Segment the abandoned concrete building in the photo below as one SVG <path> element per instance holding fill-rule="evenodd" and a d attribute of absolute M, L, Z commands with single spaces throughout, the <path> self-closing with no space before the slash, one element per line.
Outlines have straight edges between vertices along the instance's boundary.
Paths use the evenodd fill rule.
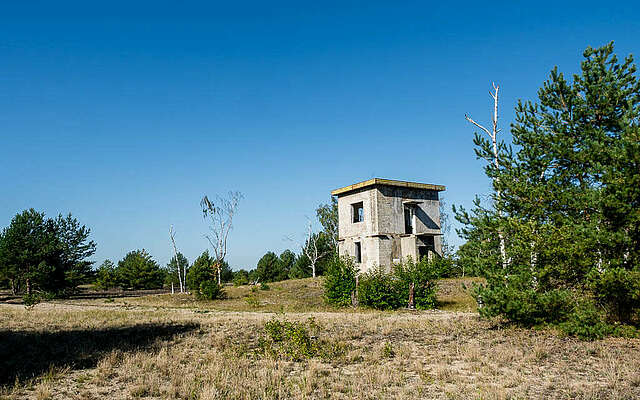
<path fill-rule="evenodd" d="M 445 186 L 374 178 L 335 190 L 330 193 L 338 198 L 338 218 L 339 254 L 352 256 L 361 272 L 365 272 L 378 265 L 388 268 L 393 264 L 403 261 L 410 257 L 414 260 L 435 254 L 441 255 L 441 239 L 439 201 L 439 192 L 445 190 Z"/>

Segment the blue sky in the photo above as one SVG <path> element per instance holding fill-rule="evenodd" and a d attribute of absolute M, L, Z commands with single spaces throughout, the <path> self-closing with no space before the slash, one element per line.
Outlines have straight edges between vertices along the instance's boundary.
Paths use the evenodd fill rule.
<path fill-rule="evenodd" d="M 252 268 L 265 251 L 296 247 L 286 236 L 301 240 L 307 219 L 321 202 L 328 202 L 330 190 L 373 177 L 444 184 L 446 202 L 469 206 L 475 194 L 488 193 L 488 182 L 472 149 L 473 128 L 464 120 L 465 112 L 486 123 L 489 119 L 491 103 L 487 92 L 493 80 L 501 84 L 501 124 L 506 135 L 517 99 L 532 99 L 554 64 L 566 73 L 577 72 L 583 49 L 615 40 L 618 55 L 638 53 L 640 42 L 640 4 L 636 2 L 323 2 L 149 2 L 104 2 L 102 6 L 64 2 L 5 2 L 0 21 L 0 226 L 6 226 L 14 214 L 30 206 L 51 215 L 70 212 L 91 229 L 98 248 L 95 261 L 120 260 L 129 249 L 146 248 L 163 265 L 171 256 L 168 227 L 175 225 L 177 244 L 191 262 L 207 245 L 199 201 L 202 196 L 240 190 L 244 195 L 231 237 L 228 259 L 234 268 Z"/>

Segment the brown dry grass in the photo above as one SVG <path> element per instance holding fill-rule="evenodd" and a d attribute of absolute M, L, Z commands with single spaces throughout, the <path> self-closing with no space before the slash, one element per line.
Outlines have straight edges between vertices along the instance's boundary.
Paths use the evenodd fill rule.
<path fill-rule="evenodd" d="M 25 366 L 19 363 L 13 367 L 25 373 L 19 383 L 5 382 L 0 397 L 15 398 L 58 399 L 154 398 L 163 399 L 282 399 L 479 398 L 640 398 L 640 341 L 636 339 L 610 339 L 588 343 L 564 337 L 553 332 L 516 329 L 481 320 L 474 313 L 442 311 L 424 312 L 365 312 L 307 311 L 320 300 L 293 300 L 272 286 L 272 290 L 257 294 L 258 299 L 265 302 L 258 311 L 221 311 L 221 304 L 187 303 L 180 299 L 140 299 L 135 303 L 73 302 L 37 305 L 31 312 L 17 305 L 0 305 L 0 347 L 4 353 L 34 358 L 38 361 Z M 263 354 L 259 350 L 265 323 L 272 319 L 306 322 L 312 316 L 319 326 L 316 341 L 337 350 L 326 355 L 295 361 Z M 288 308 L 300 307 L 305 312 L 268 313 L 263 310 L 279 311 L 266 304 L 280 295 Z M 29 351 L 7 347 L 7 343 L 19 345 L 34 341 Z M 244 309 L 241 294 L 237 300 L 227 300 Z M 455 292 L 456 282 L 451 282 L 451 297 L 462 296 Z M 289 287 L 292 293 L 306 289 Z M 36 372 L 29 380 L 28 371 Z"/>

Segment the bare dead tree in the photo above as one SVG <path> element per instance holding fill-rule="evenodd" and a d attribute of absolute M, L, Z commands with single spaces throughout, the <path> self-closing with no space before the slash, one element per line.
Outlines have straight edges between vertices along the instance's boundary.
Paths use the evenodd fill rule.
<path fill-rule="evenodd" d="M 307 237 L 306 244 L 302 248 L 303 253 L 307 256 L 310 261 L 310 265 L 312 269 L 312 277 L 315 278 L 316 276 L 316 265 L 318 261 L 327 255 L 330 251 L 323 251 L 319 248 L 318 243 L 320 236 L 319 234 L 314 234 L 313 229 L 312 222 L 308 221 Z"/>
<path fill-rule="evenodd" d="M 227 246 L 229 234 L 233 226 L 233 218 L 237 211 L 239 202 L 243 197 L 242 193 L 231 191 L 227 197 L 216 196 L 213 202 L 205 195 L 200 203 L 203 213 L 203 218 L 209 221 L 209 227 L 210 233 L 205 235 L 211 246 L 214 254 L 214 263 L 213 268 L 217 275 L 219 286 L 221 283 L 221 268 L 227 254 Z"/>
<path fill-rule="evenodd" d="M 187 286 L 186 282 L 187 268 L 188 266 L 186 261 L 181 270 L 180 261 L 175 240 L 175 231 L 172 224 L 170 227 L 169 233 L 172 244 L 174 255 L 176 262 L 176 268 L 178 276 L 179 282 L 179 287 L 180 293 L 187 292 Z"/>
<path fill-rule="evenodd" d="M 492 124 L 491 131 L 474 120 L 466 114 L 465 115 L 466 120 L 480 129 L 488 135 L 492 143 L 493 157 L 492 161 L 496 169 L 500 168 L 498 153 L 498 147 L 497 136 L 500 131 L 498 128 L 498 106 L 499 90 L 500 86 L 492 82 L 493 91 L 488 92 L 494 101 Z M 502 231 L 498 230 L 499 245 L 503 268 L 506 270 L 508 263 L 506 252 L 505 240 Z M 496 196 L 499 200 L 501 196 L 500 190 L 496 190 Z M 498 215 L 501 216 L 500 210 L 498 208 Z"/>
<path fill-rule="evenodd" d="M 319 245 L 320 237 L 320 233 L 315 233 L 313 229 L 312 221 L 308 220 L 307 230 L 304 241 L 298 241 L 289 236 L 283 237 L 287 240 L 298 244 L 301 250 L 301 253 L 305 255 L 309 259 L 312 272 L 312 277 L 316 278 L 316 265 L 321 259 L 332 252 L 329 250 L 322 250 Z"/>
<path fill-rule="evenodd" d="M 179 281 L 179 287 L 180 293 L 184 293 L 183 275 L 181 272 L 180 264 L 178 256 L 177 247 L 175 241 L 175 232 L 173 228 L 173 224 L 170 227 L 169 233 L 172 244 L 175 259 L 176 263 L 176 267 Z M 185 272 L 185 278 L 186 276 L 186 270 Z"/>

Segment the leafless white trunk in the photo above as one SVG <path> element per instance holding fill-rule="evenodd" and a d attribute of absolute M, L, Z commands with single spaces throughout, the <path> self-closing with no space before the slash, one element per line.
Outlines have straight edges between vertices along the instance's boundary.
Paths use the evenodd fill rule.
<path fill-rule="evenodd" d="M 306 244 L 302 246 L 302 250 L 305 255 L 309 258 L 312 271 L 312 277 L 316 278 L 316 265 L 319 260 L 323 257 L 327 255 L 327 251 L 320 251 L 318 247 L 318 243 L 319 235 L 314 235 L 313 229 L 311 220 L 308 222 L 307 237 Z"/>
<path fill-rule="evenodd" d="M 175 231 L 171 225 L 169 232 L 174 252 L 174 256 L 176 261 L 176 268 L 178 276 L 179 282 L 179 287 L 180 293 L 184 293 L 184 284 L 186 276 L 186 269 L 184 276 L 181 272 L 180 264 L 178 256 L 177 247 L 175 241 Z M 173 285 L 172 287 L 172 295 L 173 293 Z"/>
<path fill-rule="evenodd" d="M 216 196 L 213 202 L 205 195 L 200 202 L 202 209 L 204 218 L 209 220 L 209 226 L 210 234 L 205 235 L 211 246 L 214 253 L 214 267 L 217 271 L 218 284 L 221 284 L 221 268 L 227 254 L 227 246 L 229 234 L 232 229 L 233 223 L 233 218 L 237 211 L 239 202 L 243 197 L 240 192 L 229 192 L 228 197 Z"/>
<path fill-rule="evenodd" d="M 474 120 L 470 116 L 465 115 L 466 120 L 479 128 L 488 135 L 492 143 L 493 157 L 493 163 L 496 169 L 499 169 L 497 134 L 499 133 L 498 124 L 498 110 L 499 86 L 492 82 L 493 91 L 488 92 L 494 101 L 494 105 L 492 121 L 492 129 L 490 130 L 485 127 Z M 504 235 L 500 229 L 498 233 L 500 253 L 503 267 L 506 271 L 508 264 L 508 260 L 506 254 L 506 249 Z M 496 190 L 496 198 L 499 200 L 501 196 L 500 190 Z M 498 208 L 498 215 L 501 216 L 500 210 Z"/>
<path fill-rule="evenodd" d="M 317 262 L 324 257 L 328 255 L 332 251 L 321 251 L 318 245 L 319 241 L 319 235 L 314 233 L 312 221 L 308 220 L 307 230 L 304 241 L 299 242 L 291 237 L 286 236 L 285 239 L 298 244 L 301 250 L 301 253 L 305 255 L 309 259 L 313 277 L 315 278 L 317 274 L 316 270 Z"/>

